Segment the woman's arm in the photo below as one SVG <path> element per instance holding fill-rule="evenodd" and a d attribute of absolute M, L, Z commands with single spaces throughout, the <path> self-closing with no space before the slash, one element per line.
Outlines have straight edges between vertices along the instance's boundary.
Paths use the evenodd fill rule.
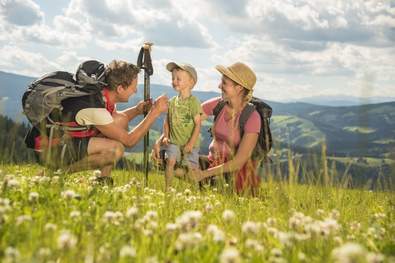
<path fill-rule="evenodd" d="M 216 176 L 228 172 L 232 172 L 238 170 L 250 159 L 252 152 L 256 145 L 258 138 L 258 133 L 245 133 L 240 144 L 236 154 L 233 159 L 223 164 L 213 167 L 201 172 L 199 178 L 195 178 L 199 181 L 206 178 Z"/>

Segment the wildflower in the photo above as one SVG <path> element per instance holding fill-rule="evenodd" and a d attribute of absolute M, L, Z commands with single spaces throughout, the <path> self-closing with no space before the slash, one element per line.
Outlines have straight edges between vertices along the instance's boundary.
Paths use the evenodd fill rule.
<path fill-rule="evenodd" d="M 81 212 L 79 211 L 75 211 L 77 210 L 73 211 L 70 213 L 70 218 L 72 219 L 76 219 L 80 217 L 81 216 Z"/>
<path fill-rule="evenodd" d="M 223 220 L 228 223 L 229 223 L 234 220 L 236 216 L 234 212 L 231 210 L 224 210 L 223 214 L 222 215 Z"/>
<path fill-rule="evenodd" d="M 177 218 L 176 219 L 176 224 L 184 231 L 188 231 L 197 226 L 202 216 L 202 213 L 199 211 L 187 211 Z"/>
<path fill-rule="evenodd" d="M 242 232 L 245 234 L 254 234 L 254 235 L 258 234 L 259 230 L 260 230 L 260 226 L 256 222 L 250 221 L 246 221 L 242 226 Z"/>
<path fill-rule="evenodd" d="M 38 200 L 39 196 L 40 195 L 36 192 L 31 192 L 30 191 L 28 200 L 31 202 L 36 202 Z"/>
<path fill-rule="evenodd" d="M 264 248 L 263 247 L 257 240 L 251 239 L 247 239 L 245 243 L 246 248 L 251 249 L 257 252 L 263 252 Z"/>
<path fill-rule="evenodd" d="M 102 176 L 102 172 L 99 170 L 94 170 L 92 173 L 94 177 L 101 177 Z"/>
<path fill-rule="evenodd" d="M 187 196 L 191 195 L 191 193 L 192 193 L 190 189 L 188 189 L 188 188 L 184 190 L 184 195 Z"/>
<path fill-rule="evenodd" d="M 122 258 L 126 257 L 130 257 L 134 258 L 136 255 L 136 249 L 133 247 L 129 245 L 125 245 L 121 248 L 120 253 L 120 257 Z"/>
<path fill-rule="evenodd" d="M 15 248 L 11 247 L 7 247 L 5 250 L 5 258 L 8 259 L 4 262 L 10 261 L 10 262 L 14 261 L 17 262 L 17 261 L 20 256 L 20 255 L 19 251 Z"/>
<path fill-rule="evenodd" d="M 368 263 L 380 263 L 384 262 L 385 258 L 384 255 L 380 254 L 378 254 L 370 252 L 369 254 L 368 252 L 366 259 Z"/>
<path fill-rule="evenodd" d="M 339 219 L 340 215 L 340 212 L 338 210 L 334 209 L 330 212 L 330 216 L 331 218 L 336 220 Z"/>
<path fill-rule="evenodd" d="M 48 223 L 44 226 L 44 230 L 47 231 L 53 231 L 57 229 L 57 225 L 56 225 L 52 223 Z"/>
<path fill-rule="evenodd" d="M 177 230 L 178 229 L 178 225 L 173 223 L 169 223 L 165 225 L 167 226 L 165 227 L 167 232 L 173 232 Z"/>
<path fill-rule="evenodd" d="M 339 247 L 335 248 L 332 252 L 332 258 L 333 258 L 335 262 L 349 263 L 362 261 L 365 259 L 366 255 L 366 251 L 364 247 L 359 244 L 355 243 L 347 243 Z"/>
<path fill-rule="evenodd" d="M 22 216 L 18 216 L 16 219 L 16 225 L 20 225 L 24 223 L 25 222 L 31 222 L 32 220 L 31 216 L 29 215 L 20 215 Z"/>
<path fill-rule="evenodd" d="M 135 218 L 138 214 L 138 208 L 134 206 L 129 208 L 128 209 L 126 213 L 126 216 L 129 218 Z"/>
<path fill-rule="evenodd" d="M 65 199 L 70 200 L 76 197 L 78 195 L 72 190 L 65 190 L 67 191 L 63 191 L 61 194 L 61 196 Z"/>
<path fill-rule="evenodd" d="M 212 235 L 213 241 L 218 243 L 220 242 L 224 242 L 225 238 L 225 234 L 215 225 L 211 224 L 207 227 L 207 233 L 211 235 Z"/>
<path fill-rule="evenodd" d="M 59 236 L 57 241 L 58 243 L 58 248 L 63 249 L 70 249 L 74 247 L 76 245 L 77 241 L 76 237 L 69 232 L 67 231 L 63 231 L 60 236 Z"/>
<path fill-rule="evenodd" d="M 43 258 L 49 257 L 51 254 L 51 250 L 49 248 L 43 247 L 45 248 L 40 248 L 38 251 L 38 255 Z"/>
<path fill-rule="evenodd" d="M 204 211 L 207 212 L 207 213 L 212 211 L 213 210 L 213 206 L 209 203 L 207 203 L 204 208 Z"/>
<path fill-rule="evenodd" d="M 232 263 L 241 262 L 240 254 L 238 250 L 236 248 L 232 247 L 228 248 L 225 248 L 222 252 L 220 256 L 220 260 L 218 260 L 222 263 Z"/>
<path fill-rule="evenodd" d="M 322 209 L 318 209 L 316 212 L 316 215 L 319 217 L 323 217 L 325 213 L 326 212 Z"/>
<path fill-rule="evenodd" d="M 271 217 L 266 220 L 266 225 L 270 227 L 274 227 L 277 223 L 277 220 L 274 218 Z"/>
<path fill-rule="evenodd" d="M 273 248 L 270 253 L 271 253 L 271 255 L 278 258 L 278 257 L 282 257 L 282 252 L 281 250 L 277 248 Z"/>
<path fill-rule="evenodd" d="M 188 232 L 186 233 L 181 233 L 178 237 L 175 244 L 177 250 L 179 251 L 196 246 L 198 244 L 199 244 L 202 239 L 202 237 L 200 233 L 198 232 Z"/>
<path fill-rule="evenodd" d="M 10 179 L 6 181 L 6 185 L 11 188 L 19 188 L 20 184 L 20 183 L 17 179 L 11 178 L 13 179 Z"/>

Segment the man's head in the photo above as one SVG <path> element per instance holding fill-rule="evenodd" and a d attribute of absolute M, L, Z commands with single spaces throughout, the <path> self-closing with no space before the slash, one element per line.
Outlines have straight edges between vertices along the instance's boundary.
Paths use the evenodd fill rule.
<path fill-rule="evenodd" d="M 188 64 L 184 64 L 172 62 L 171 62 L 166 65 L 166 69 L 171 72 L 172 72 L 172 82 L 173 88 L 177 90 L 178 91 L 185 88 L 192 89 L 196 83 L 197 81 L 197 73 L 195 69 L 192 65 Z"/>
<path fill-rule="evenodd" d="M 137 77 L 140 70 L 137 66 L 127 62 L 119 60 L 113 60 L 107 67 L 106 77 L 106 81 L 109 86 L 109 90 L 116 92 L 117 96 L 117 100 L 120 102 L 127 102 L 130 96 L 137 92 Z"/>

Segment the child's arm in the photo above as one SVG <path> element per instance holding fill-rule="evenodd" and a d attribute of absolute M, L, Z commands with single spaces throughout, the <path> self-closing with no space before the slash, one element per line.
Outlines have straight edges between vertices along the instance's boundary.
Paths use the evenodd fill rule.
<path fill-rule="evenodd" d="M 194 116 L 194 124 L 195 124 L 193 132 L 191 137 L 186 145 L 185 144 L 184 151 L 186 153 L 188 153 L 192 151 L 194 145 L 200 134 L 201 124 L 201 117 L 200 113 Z"/>

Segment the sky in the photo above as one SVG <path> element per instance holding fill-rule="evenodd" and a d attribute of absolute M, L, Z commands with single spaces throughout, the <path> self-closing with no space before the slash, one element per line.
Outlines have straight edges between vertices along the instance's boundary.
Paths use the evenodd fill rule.
<path fill-rule="evenodd" d="M 63 70 L 74 72 L 81 62 L 88 59 L 95 59 L 108 63 L 115 58 L 135 63 L 140 48 L 145 41 L 153 42 L 152 55 L 155 70 L 150 83 L 170 85 L 171 77 L 164 67 L 170 61 L 191 63 L 198 71 L 198 81 L 195 90 L 217 91 L 221 76 L 215 69 L 216 64 L 228 66 L 239 61 L 248 64 L 257 75 L 257 83 L 254 92 L 256 96 L 270 100 L 287 101 L 316 96 L 395 97 L 395 0 L 382 1 L 354 0 L 313 0 L 159 0 L 0 0 L 0 70 L 30 76 L 40 76 L 50 71 Z"/>

